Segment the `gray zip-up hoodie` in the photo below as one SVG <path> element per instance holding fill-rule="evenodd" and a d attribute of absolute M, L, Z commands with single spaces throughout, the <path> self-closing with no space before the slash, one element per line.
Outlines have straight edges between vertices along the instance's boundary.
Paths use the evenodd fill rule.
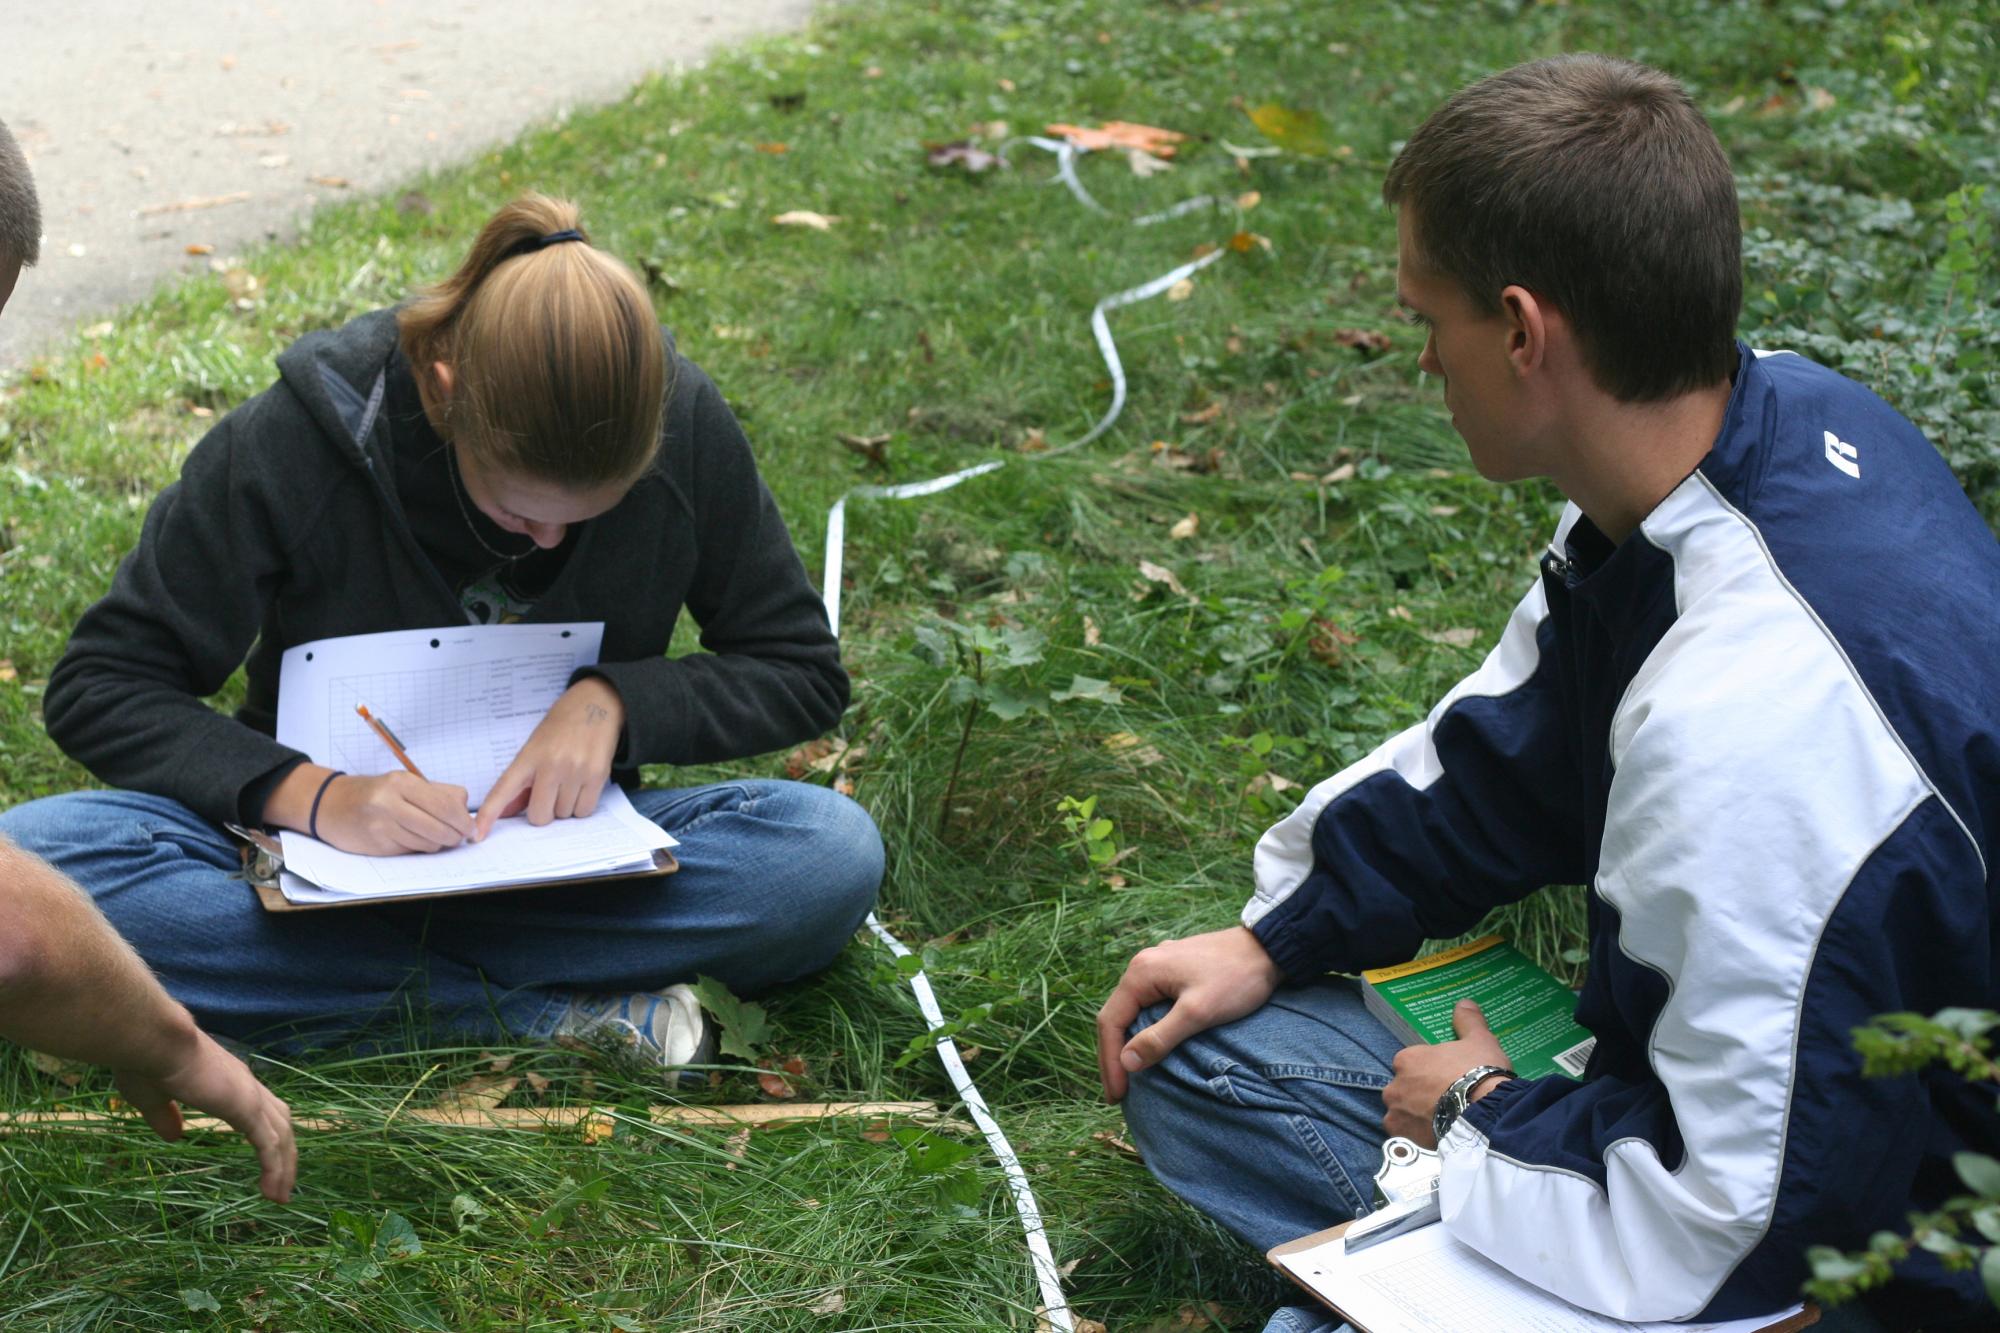
<path fill-rule="evenodd" d="M 448 625 L 467 619 L 457 597 L 420 549 L 399 503 L 382 402 L 397 326 L 387 309 L 303 338 L 278 358 L 280 381 L 227 415 L 190 453 L 179 477 L 151 505 L 137 547 L 122 561 L 107 595 L 84 614 L 46 688 L 45 724 L 56 743 L 107 784 L 170 796 L 211 820 L 259 819 L 240 799 L 302 756 L 273 739 L 280 658 L 287 647 L 325 637 Z M 630 782 L 637 764 L 721 762 L 797 742 L 827 729 L 844 710 L 849 688 L 827 620 L 739 426 L 711 380 L 669 345 L 671 386 L 659 456 L 619 505 L 584 525 L 562 570 L 527 618 L 531 622 L 604 621 L 602 664 L 588 669 L 619 689 L 628 714 L 615 776 Z M 232 718 L 204 703 L 247 658 L 247 699 Z M 668 660 L 664 654 L 684 605 L 700 624 L 702 652 Z"/>

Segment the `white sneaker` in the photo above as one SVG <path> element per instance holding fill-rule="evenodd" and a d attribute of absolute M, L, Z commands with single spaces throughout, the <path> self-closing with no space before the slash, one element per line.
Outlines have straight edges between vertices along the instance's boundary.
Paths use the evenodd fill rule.
<path fill-rule="evenodd" d="M 714 1029 L 689 985 L 679 984 L 656 991 L 620 994 L 575 994 L 570 997 L 569 1008 L 553 1036 L 592 1048 L 631 1055 L 675 1074 L 682 1086 L 700 1086 L 706 1082 L 705 1072 L 683 1066 L 712 1063 L 715 1049 Z"/>

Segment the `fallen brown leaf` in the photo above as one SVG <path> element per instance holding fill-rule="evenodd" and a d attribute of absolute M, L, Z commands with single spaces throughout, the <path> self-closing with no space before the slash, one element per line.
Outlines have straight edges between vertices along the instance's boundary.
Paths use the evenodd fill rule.
<path fill-rule="evenodd" d="M 1046 126 L 1046 132 L 1067 139 L 1078 147 L 1091 151 L 1115 148 L 1138 149 L 1161 158 L 1173 157 L 1177 151 L 1176 145 L 1187 140 L 1188 136 L 1183 133 L 1146 125 L 1120 121 L 1108 121 L 1096 129 L 1054 122 Z"/>
<path fill-rule="evenodd" d="M 342 176 L 327 174 L 316 174 L 308 177 L 309 182 L 326 187 L 341 189 L 350 188 L 352 183 L 348 178 Z"/>
<path fill-rule="evenodd" d="M 1099 1131 L 1092 1134 L 1093 1141 L 1105 1144 L 1119 1154 L 1135 1160 L 1141 1160 L 1141 1154 L 1133 1145 L 1112 1131 Z"/>
<path fill-rule="evenodd" d="M 746 1126 L 729 1136 L 724 1145 L 724 1150 L 727 1155 L 736 1160 L 725 1163 L 725 1170 L 732 1171 L 736 1170 L 736 1163 L 742 1161 L 746 1155 L 752 1132 L 751 1127 Z"/>
<path fill-rule="evenodd" d="M 792 210 L 773 216 L 771 220 L 773 224 L 783 226 L 799 226 L 821 231 L 829 231 L 833 225 L 841 220 L 838 216 L 823 214 L 807 210 Z"/>
<path fill-rule="evenodd" d="M 449 1087 L 430 1104 L 433 1110 L 450 1113 L 478 1113 L 495 1109 L 511 1094 L 522 1080 L 517 1076 L 504 1076 L 496 1073 L 475 1075 Z"/>
<path fill-rule="evenodd" d="M 806 1065 L 802 1057 L 793 1055 L 779 1064 L 774 1057 L 764 1057 L 759 1060 L 759 1068 L 764 1071 L 758 1075 L 759 1086 L 767 1096 L 780 1100 L 789 1100 L 798 1096 L 798 1090 L 792 1079 L 805 1077 L 807 1072 Z"/>
<path fill-rule="evenodd" d="M 1434 643 L 1463 648 L 1472 646 L 1480 638 L 1480 630 L 1473 627 L 1455 627 L 1442 630 L 1420 632 L 1420 637 Z"/>
<path fill-rule="evenodd" d="M 886 466 L 886 446 L 893 436 L 889 433 L 862 435 L 837 432 L 837 440 L 850 451 L 862 455 L 872 466 Z"/>
<path fill-rule="evenodd" d="M 1180 575 L 1161 564 L 1155 564 L 1150 560 L 1139 560 L 1138 571 L 1145 582 L 1157 582 L 1178 596 L 1186 596 L 1190 601 L 1199 599 L 1180 584 Z"/>
<path fill-rule="evenodd" d="M 1040 428 L 1030 428 L 1016 446 L 1018 452 L 1032 453 L 1045 451 L 1048 447 L 1044 430 Z"/>
<path fill-rule="evenodd" d="M 245 202 L 253 197 L 249 191 L 240 191 L 215 196 L 197 197 L 171 202 L 146 206 L 138 210 L 138 216 L 153 216 L 163 214 L 202 210 Z"/>
<path fill-rule="evenodd" d="M 772 155 L 782 155 L 789 152 L 789 145 L 783 142 L 770 141 L 772 142 L 758 142 L 754 146 L 756 152 Z"/>
<path fill-rule="evenodd" d="M 844 1311 L 846 1304 L 844 1290 L 834 1289 L 807 1307 L 810 1313 L 823 1316 L 837 1314 Z"/>
<path fill-rule="evenodd" d="M 1366 356 L 1372 356 L 1389 350 L 1392 344 L 1390 338 L 1379 330 L 1367 330 L 1355 328 L 1336 329 L 1332 336 L 1336 344 L 1360 351 Z"/>
<path fill-rule="evenodd" d="M 1134 175 L 1144 178 L 1173 169 L 1175 163 L 1138 148 L 1126 149 L 1126 154 L 1130 169 Z"/>
<path fill-rule="evenodd" d="M 1181 414 L 1180 420 L 1183 425 L 1202 425 L 1212 423 L 1222 415 L 1223 404 L 1218 400 L 1196 411 Z"/>
<path fill-rule="evenodd" d="M 1227 244 L 1232 251 L 1241 254 L 1246 254 L 1253 249 L 1261 248 L 1267 252 L 1273 250 L 1272 242 L 1265 236 L 1253 232 L 1241 231 L 1232 235 Z"/>
<path fill-rule="evenodd" d="M 1191 512 L 1172 525 L 1169 531 L 1170 540 L 1190 540 L 1197 535 L 1200 523 L 1199 514 Z"/>
<path fill-rule="evenodd" d="M 1313 622 L 1313 629 L 1308 641 L 1308 649 L 1314 658 L 1329 666 L 1339 666 L 1344 657 L 1345 649 L 1359 642 L 1359 637 L 1343 629 L 1336 622 L 1324 617 L 1317 617 Z"/>
<path fill-rule="evenodd" d="M 1100 645 L 1102 641 L 1102 633 L 1096 622 L 1086 614 L 1083 618 L 1084 641 L 1086 646 L 1094 647 Z"/>
<path fill-rule="evenodd" d="M 1005 165 L 1004 161 L 993 153 L 966 140 L 925 144 L 927 165 L 938 168 L 961 167 L 967 174 L 979 174 Z"/>
<path fill-rule="evenodd" d="M 1171 285 L 1165 294 L 1168 301 L 1173 302 L 1185 301 L 1191 297 L 1195 288 L 1194 281 L 1190 276 L 1179 280 Z"/>
<path fill-rule="evenodd" d="M 1238 196 L 1235 201 L 1237 207 L 1245 212 L 1257 207 L 1261 200 L 1261 193 L 1253 190 L 1244 193 Z"/>
<path fill-rule="evenodd" d="M 822 737 L 806 742 L 788 753 L 784 761 L 787 775 L 791 780 L 799 780 L 822 759 L 832 753 L 832 740 Z"/>

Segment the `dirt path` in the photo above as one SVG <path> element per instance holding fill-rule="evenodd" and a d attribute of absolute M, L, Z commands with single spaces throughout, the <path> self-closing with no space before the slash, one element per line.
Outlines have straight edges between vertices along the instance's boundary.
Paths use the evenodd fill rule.
<path fill-rule="evenodd" d="M 189 244 L 211 245 L 218 254 L 288 232 L 317 203 L 335 196 L 381 189 L 423 167 L 456 161 L 562 109 L 613 97 L 647 72 L 696 61 L 721 44 L 803 23 L 810 0 L 181 0 L 76 0 L 60 5 L 9 5 L 0 25 L 0 115 L 21 142 L 36 174 L 46 230 L 41 265 L 25 273 L 0 325 L 0 373 L 16 367 L 71 327 L 146 294 L 163 278 L 205 261 L 187 254 Z"/>

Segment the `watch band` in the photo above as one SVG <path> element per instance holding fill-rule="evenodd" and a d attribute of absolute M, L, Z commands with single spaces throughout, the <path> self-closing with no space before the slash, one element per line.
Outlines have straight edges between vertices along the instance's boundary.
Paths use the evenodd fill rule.
<path fill-rule="evenodd" d="M 1479 1065 L 1458 1077 L 1440 1097 L 1433 1114 L 1433 1129 L 1436 1140 L 1440 1143 L 1470 1103 L 1471 1095 L 1481 1083 L 1492 1077 L 1513 1077 L 1513 1070 L 1504 1067 L 1489 1065 Z"/>

